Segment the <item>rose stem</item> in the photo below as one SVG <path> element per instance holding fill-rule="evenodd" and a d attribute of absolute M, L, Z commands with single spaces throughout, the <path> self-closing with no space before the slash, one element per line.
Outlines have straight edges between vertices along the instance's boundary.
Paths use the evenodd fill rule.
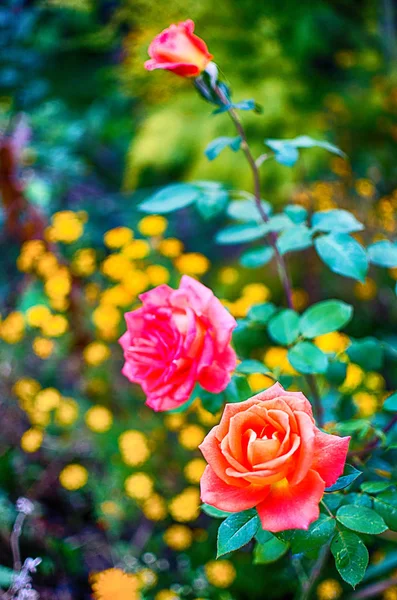
<path fill-rule="evenodd" d="M 237 113 L 234 108 L 230 107 L 228 112 L 242 140 L 241 147 L 243 150 L 253 175 L 254 185 L 254 193 L 255 203 L 259 213 L 264 223 L 269 223 L 269 218 L 261 203 L 261 187 L 259 169 L 249 146 L 245 129 Z M 267 237 L 270 244 L 274 251 L 280 279 L 284 289 L 288 307 L 293 310 L 292 287 L 283 255 L 279 251 L 276 243 L 277 239 L 277 234 L 271 231 Z M 323 426 L 323 419 L 324 415 L 320 397 L 314 377 L 307 374 L 306 379 L 313 398 L 313 406 L 317 421 L 320 427 Z M 229 106 L 228 99 L 219 87 L 215 85 L 215 91 L 218 97 L 224 106 Z"/>
<path fill-rule="evenodd" d="M 303 581 L 298 600 L 307 600 L 310 598 L 312 590 L 316 582 L 320 575 L 323 568 L 327 561 L 329 555 L 330 545 L 328 542 L 321 550 L 318 558 L 314 565 L 306 582 Z"/>

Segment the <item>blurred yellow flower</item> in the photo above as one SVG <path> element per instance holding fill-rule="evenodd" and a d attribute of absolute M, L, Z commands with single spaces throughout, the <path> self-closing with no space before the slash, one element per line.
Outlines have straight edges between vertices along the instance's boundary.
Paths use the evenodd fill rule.
<path fill-rule="evenodd" d="M 157 584 L 158 578 L 156 574 L 153 570 L 152 570 L 148 568 L 145 568 L 137 572 L 137 575 L 139 579 L 141 587 L 148 588 L 152 587 Z"/>
<path fill-rule="evenodd" d="M 348 336 L 339 332 L 329 332 L 331 333 L 324 334 L 315 338 L 314 342 L 316 346 L 326 353 L 340 353 L 345 351 L 348 347 L 350 343 Z"/>
<path fill-rule="evenodd" d="M 142 235 L 146 237 L 157 236 L 162 235 L 165 231 L 168 225 L 168 222 L 166 218 L 160 215 L 150 215 L 144 217 L 139 221 L 138 225 L 138 229 Z"/>
<path fill-rule="evenodd" d="M 35 407 L 40 411 L 47 412 L 52 410 L 58 407 L 60 403 L 61 399 L 61 395 L 57 389 L 53 388 L 45 388 L 38 392 L 35 398 Z"/>
<path fill-rule="evenodd" d="M 128 574 L 118 568 L 112 568 L 90 576 L 94 600 L 139 600 L 140 596 L 139 591 L 139 582 L 138 577 L 134 574 Z"/>
<path fill-rule="evenodd" d="M 352 397 L 354 404 L 358 407 L 360 416 L 364 417 L 368 417 L 373 415 L 376 411 L 378 406 L 378 402 L 376 396 L 364 391 L 354 393 Z"/>
<path fill-rule="evenodd" d="M 103 513 L 104 514 L 108 516 L 117 517 L 121 516 L 123 512 L 120 507 L 116 502 L 109 500 L 107 501 L 102 502 L 100 506 Z"/>
<path fill-rule="evenodd" d="M 11 344 L 15 344 L 19 342 L 24 336 L 25 328 L 24 318 L 21 312 L 15 311 L 9 314 L 0 324 L 0 337 L 7 343 Z"/>
<path fill-rule="evenodd" d="M 26 315 L 26 323 L 32 327 L 39 327 L 51 316 L 51 312 L 47 306 L 39 304 L 31 307 L 27 310 Z"/>
<path fill-rule="evenodd" d="M 261 283 L 251 283 L 244 286 L 242 290 L 243 296 L 249 299 L 253 304 L 257 303 L 266 302 L 271 297 L 271 293 L 268 287 Z"/>
<path fill-rule="evenodd" d="M 165 416 L 164 421 L 165 426 L 171 431 L 176 431 L 182 427 L 185 422 L 185 417 L 183 413 L 175 413 L 173 414 L 169 414 Z"/>
<path fill-rule="evenodd" d="M 84 228 L 82 222 L 77 214 L 69 210 L 65 210 L 54 214 L 52 218 L 52 226 L 50 229 L 50 240 L 67 243 L 71 243 L 80 238 L 83 233 Z"/>
<path fill-rule="evenodd" d="M 62 315 L 58 314 L 56 315 L 52 315 L 47 318 L 47 320 L 42 323 L 41 328 L 43 334 L 50 337 L 58 337 L 64 334 L 68 330 L 69 324 L 67 319 Z"/>
<path fill-rule="evenodd" d="M 130 259 L 142 259 L 148 256 L 150 252 L 150 245 L 146 240 L 138 239 L 134 240 L 124 247 L 122 251 L 124 255 Z"/>
<path fill-rule="evenodd" d="M 107 289 L 103 291 L 100 298 L 100 302 L 103 304 L 108 304 L 121 307 L 125 307 L 129 305 L 133 302 L 135 294 L 131 293 L 124 284 L 119 284 Z M 135 271 L 131 275 L 131 279 L 134 275 Z"/>
<path fill-rule="evenodd" d="M 170 279 L 170 274 L 168 270 L 164 266 L 160 265 L 152 265 L 147 267 L 146 271 L 149 281 L 152 286 L 156 286 L 168 283 Z"/>
<path fill-rule="evenodd" d="M 195 458 L 186 464 L 184 468 L 184 473 L 186 478 L 190 483 L 195 484 L 199 483 L 202 475 L 206 467 L 206 463 L 204 459 L 200 458 Z"/>
<path fill-rule="evenodd" d="M 373 183 L 367 179 L 359 179 L 358 181 L 357 179 L 355 186 L 357 193 L 361 196 L 368 198 L 372 197 L 375 193 L 376 189 Z"/>
<path fill-rule="evenodd" d="M 364 383 L 366 387 L 370 390 L 375 391 L 383 390 L 385 387 L 386 383 L 384 378 L 381 374 L 374 372 L 368 372 L 365 377 Z"/>
<path fill-rule="evenodd" d="M 42 430 L 35 428 L 31 428 L 24 432 L 21 438 L 20 443 L 21 447 L 25 452 L 30 453 L 36 452 L 41 446 L 43 439 L 43 434 Z"/>
<path fill-rule="evenodd" d="M 13 391 L 16 396 L 21 400 L 31 400 L 37 393 L 41 388 L 41 386 L 39 382 L 31 378 L 21 378 L 16 381 L 13 387 Z"/>
<path fill-rule="evenodd" d="M 90 248 L 84 248 L 76 251 L 72 259 L 71 268 L 74 273 L 79 276 L 83 276 L 87 277 L 91 275 L 95 272 L 96 268 L 96 253 L 94 249 Z"/>
<path fill-rule="evenodd" d="M 149 498 L 152 493 L 153 489 L 153 481 L 151 477 L 145 473 L 141 472 L 140 473 L 136 473 L 130 476 L 126 479 L 124 484 L 127 495 L 134 499 L 139 500 L 145 500 Z"/>
<path fill-rule="evenodd" d="M 67 271 L 63 271 L 59 270 L 54 274 L 49 277 L 46 281 L 44 285 L 45 291 L 50 298 L 66 296 L 70 293 L 71 289 L 71 280 L 70 275 Z"/>
<path fill-rule="evenodd" d="M 208 582 L 216 587 L 222 588 L 226 588 L 230 586 L 233 582 L 236 576 L 236 572 L 234 566 L 230 561 L 225 560 L 209 561 L 205 566 L 205 571 Z"/>
<path fill-rule="evenodd" d="M 123 284 L 127 291 L 135 296 L 141 293 L 146 290 L 149 285 L 149 277 L 147 273 L 141 270 L 135 270 L 132 272 L 127 274 L 127 275 L 123 280 Z"/>
<path fill-rule="evenodd" d="M 185 550 L 190 547 L 193 541 L 193 535 L 191 530 L 186 526 L 178 524 L 175 524 L 171 526 L 164 532 L 163 537 L 164 540 L 167 545 L 174 550 L 181 551 Z"/>
<path fill-rule="evenodd" d="M 73 424 L 77 419 L 79 414 L 79 408 L 78 404 L 74 399 L 70 398 L 62 398 L 56 410 L 55 415 L 55 421 L 58 425 L 65 426 L 69 426 Z"/>
<path fill-rule="evenodd" d="M 183 243 L 179 240 L 175 238 L 168 238 L 161 241 L 158 246 L 158 251 L 164 256 L 168 258 L 176 258 L 182 254 L 184 248 Z"/>
<path fill-rule="evenodd" d="M 94 341 L 87 345 L 84 349 L 83 353 L 84 359 L 86 363 L 92 366 L 97 366 L 101 364 L 110 357 L 110 350 L 108 346 L 102 342 Z"/>
<path fill-rule="evenodd" d="M 292 292 L 292 300 L 293 308 L 297 311 L 302 311 L 308 305 L 309 301 L 309 296 L 306 290 L 300 289 L 293 289 Z"/>
<path fill-rule="evenodd" d="M 133 237 L 133 231 L 129 228 L 121 226 L 112 229 L 106 232 L 104 236 L 104 243 L 108 248 L 115 249 L 121 248 L 131 241 Z"/>
<path fill-rule="evenodd" d="M 274 380 L 270 377 L 266 376 L 265 374 L 259 373 L 255 373 L 248 375 L 248 382 L 252 391 L 256 393 L 265 389 L 269 387 L 274 384 Z"/>
<path fill-rule="evenodd" d="M 233 267 L 225 267 L 220 270 L 219 275 L 219 279 L 222 284 L 227 285 L 232 285 L 236 283 L 238 281 L 239 277 L 239 270 Z"/>
<path fill-rule="evenodd" d="M 197 252 L 193 252 L 187 253 L 181 255 L 175 259 L 175 265 L 178 271 L 182 274 L 193 275 L 197 276 L 202 275 L 206 273 L 210 267 L 210 262 L 208 258 L 202 254 Z"/>
<path fill-rule="evenodd" d="M 166 589 L 162 590 L 161 590 L 155 595 L 154 600 L 180 600 L 180 596 L 171 590 Z"/>
<path fill-rule="evenodd" d="M 189 487 L 171 500 L 169 504 L 169 512 L 175 521 L 182 522 L 194 521 L 199 516 L 200 497 L 198 488 L 193 487 Z"/>
<path fill-rule="evenodd" d="M 189 450 L 193 450 L 197 448 L 204 438 L 206 433 L 204 429 L 198 425 L 194 424 L 188 424 L 182 428 L 178 436 L 179 442 L 182 446 Z"/>
<path fill-rule="evenodd" d="M 94 406 L 88 410 L 85 416 L 85 421 L 88 428 L 95 432 L 102 433 L 107 431 L 111 428 L 113 421 L 113 416 L 110 410 L 103 406 Z"/>
<path fill-rule="evenodd" d="M 126 275 L 126 273 L 132 272 L 133 269 L 130 260 L 123 254 L 111 254 L 102 262 L 101 269 L 104 274 L 109 278 L 118 281 L 122 280 Z"/>
<path fill-rule="evenodd" d="M 129 430 L 120 435 L 118 442 L 123 461 L 130 466 L 137 466 L 142 464 L 150 457 L 150 450 L 145 435 L 139 431 L 133 430 Z"/>
<path fill-rule="evenodd" d="M 376 297 L 377 293 L 377 285 L 375 281 L 368 277 L 364 283 L 356 282 L 354 289 L 354 292 L 357 298 L 364 301 L 368 301 L 372 300 Z"/>
<path fill-rule="evenodd" d="M 166 504 L 163 498 L 157 494 L 152 494 L 143 504 L 141 507 L 146 517 L 150 520 L 155 521 L 159 521 L 165 519 L 167 515 L 167 509 Z"/>
<path fill-rule="evenodd" d="M 40 358 L 44 360 L 49 357 L 52 353 L 54 348 L 54 342 L 46 338 L 40 337 L 35 337 L 32 343 L 33 352 Z"/>
<path fill-rule="evenodd" d="M 60 472 L 59 477 L 60 484 L 67 490 L 74 491 L 79 489 L 85 486 L 88 480 L 88 472 L 86 468 L 81 465 L 77 464 L 71 464 L 67 466 Z"/>
<path fill-rule="evenodd" d="M 115 307 L 111 305 L 107 305 L 101 304 L 93 311 L 92 317 L 94 324 L 100 329 L 107 330 L 112 329 L 120 323 L 121 317 L 119 310 Z"/>
<path fill-rule="evenodd" d="M 271 370 L 275 370 L 279 369 L 281 374 L 286 374 L 293 375 L 298 374 L 289 362 L 287 357 L 288 351 L 286 348 L 278 347 L 270 347 L 265 353 L 264 358 L 264 362 L 267 367 Z"/>
<path fill-rule="evenodd" d="M 36 270 L 39 275 L 45 278 L 48 278 L 56 273 L 59 267 L 58 261 L 55 255 L 50 252 L 46 252 L 38 259 L 37 263 Z"/>
<path fill-rule="evenodd" d="M 364 371 L 357 364 L 353 363 L 348 363 L 347 368 L 346 377 L 342 385 L 340 386 L 339 390 L 343 392 L 350 392 L 360 386 L 364 379 L 365 375 Z"/>
<path fill-rule="evenodd" d="M 336 600 L 341 597 L 343 590 L 340 584 L 337 580 L 333 579 L 328 579 L 321 582 L 317 587 L 317 596 L 319 600 Z"/>

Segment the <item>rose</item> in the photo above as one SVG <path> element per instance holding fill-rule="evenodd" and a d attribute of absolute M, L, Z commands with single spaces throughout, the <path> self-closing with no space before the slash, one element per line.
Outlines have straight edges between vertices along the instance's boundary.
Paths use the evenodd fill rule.
<path fill-rule="evenodd" d="M 344 468 L 350 437 L 340 437 L 322 432 L 315 426 L 310 403 L 302 393 L 285 391 L 281 385 L 277 383 L 271 387 L 244 402 L 226 405 L 219 425 L 213 428 L 199 447 L 208 463 L 201 480 L 201 497 L 203 501 L 221 510 L 237 512 L 256 507 L 264 530 L 274 532 L 290 529 L 307 529 L 319 516 L 319 503 L 323 495 L 325 487 L 334 484 Z"/>
<path fill-rule="evenodd" d="M 188 399 L 196 382 L 209 392 L 218 393 L 224 390 L 230 381 L 231 373 L 236 365 L 236 355 L 230 344 L 232 332 L 236 325 L 236 321 L 207 287 L 188 276 L 183 276 L 178 290 L 174 290 L 167 285 L 161 285 L 141 295 L 142 307 L 126 314 L 127 331 L 119 340 L 124 352 L 125 362 L 122 372 L 129 380 L 140 384 L 147 396 L 147 404 L 157 411 L 169 410 L 178 407 Z"/>
<path fill-rule="evenodd" d="M 197 36 L 193 34 L 194 28 L 194 22 L 190 19 L 175 25 L 174 23 L 154 38 L 149 47 L 148 52 L 151 59 L 145 62 L 145 67 L 148 70 L 161 69 L 169 70 L 183 77 L 197 77 L 206 67 L 212 58 L 204 41 Z"/>

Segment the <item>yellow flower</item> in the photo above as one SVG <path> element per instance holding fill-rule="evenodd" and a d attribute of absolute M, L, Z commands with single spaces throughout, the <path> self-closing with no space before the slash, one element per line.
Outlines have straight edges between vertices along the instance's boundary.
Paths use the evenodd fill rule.
<path fill-rule="evenodd" d="M 85 286 L 84 290 L 84 294 L 87 301 L 91 304 L 93 304 L 97 299 L 99 295 L 100 291 L 100 289 L 98 285 L 94 283 L 90 283 Z"/>
<path fill-rule="evenodd" d="M 140 585 L 145 588 L 149 588 L 154 586 L 157 582 L 158 578 L 155 572 L 149 568 L 145 568 L 137 572 L 138 577 L 140 582 Z"/>
<path fill-rule="evenodd" d="M 143 503 L 142 508 L 143 512 L 148 519 L 152 521 L 159 521 L 165 519 L 167 515 L 167 508 L 165 502 L 162 497 L 157 494 L 153 494 Z"/>
<path fill-rule="evenodd" d="M 191 530 L 187 526 L 176 524 L 171 526 L 164 532 L 163 537 L 164 540 L 167 545 L 174 550 L 182 551 L 190 547 L 193 541 L 193 535 Z"/>
<path fill-rule="evenodd" d="M 372 300 L 376 297 L 377 291 L 377 286 L 375 281 L 368 277 L 364 283 L 356 282 L 354 289 L 354 292 L 357 298 L 364 301 L 368 301 Z"/>
<path fill-rule="evenodd" d="M 134 240 L 124 247 L 122 251 L 124 255 L 130 259 L 142 259 L 148 256 L 150 252 L 150 245 L 146 240 L 138 239 Z"/>
<path fill-rule="evenodd" d="M 54 298 L 66 296 L 70 293 L 71 289 L 71 280 L 70 275 L 67 271 L 63 271 L 59 270 L 55 274 L 50 276 L 45 283 L 44 287 L 46 293 L 50 298 Z"/>
<path fill-rule="evenodd" d="M 88 472 L 86 468 L 81 465 L 77 464 L 71 464 L 67 466 L 60 472 L 59 477 L 60 484 L 67 490 L 74 491 L 79 489 L 85 486 L 88 480 Z"/>
<path fill-rule="evenodd" d="M 265 389 L 269 387 L 274 384 L 274 380 L 264 374 L 260 373 L 255 373 L 248 375 L 248 382 L 250 386 L 252 391 L 256 393 Z"/>
<path fill-rule="evenodd" d="M 195 252 L 187 253 L 181 255 L 175 259 L 175 265 L 178 271 L 183 274 L 192 275 L 198 276 L 206 273 L 210 267 L 210 262 L 208 258 L 202 254 Z"/>
<path fill-rule="evenodd" d="M 13 391 L 16 396 L 21 400 L 26 401 L 32 400 L 37 393 L 41 388 L 40 384 L 35 380 L 31 378 L 21 378 L 17 380 L 13 387 Z"/>
<path fill-rule="evenodd" d="M 134 499 L 139 500 L 145 500 L 149 498 L 152 493 L 153 489 L 153 481 L 151 477 L 145 473 L 141 472 L 140 473 L 136 473 L 130 476 L 126 479 L 124 484 L 127 495 Z"/>
<path fill-rule="evenodd" d="M 182 446 L 189 450 L 193 450 L 197 448 L 204 438 L 206 433 L 204 429 L 198 425 L 193 424 L 189 424 L 182 428 L 178 436 L 179 442 Z"/>
<path fill-rule="evenodd" d="M 361 196 L 368 198 L 372 197 L 375 193 L 376 191 L 375 187 L 372 182 L 367 179 L 360 179 L 356 182 L 355 186 L 357 193 Z"/>
<path fill-rule="evenodd" d="M 43 360 L 47 358 L 52 354 L 54 347 L 54 342 L 46 338 L 40 337 L 36 337 L 33 341 L 32 346 L 34 353 Z"/>
<path fill-rule="evenodd" d="M 104 514 L 108 516 L 114 517 L 118 517 L 122 515 L 122 511 L 120 507 L 116 502 L 112 501 L 108 500 L 110 501 L 106 501 L 102 502 L 100 506 L 103 513 Z"/>
<path fill-rule="evenodd" d="M 117 326 L 120 323 L 121 317 L 119 310 L 115 307 L 111 305 L 105 305 L 101 304 L 93 311 L 92 317 L 94 324 L 100 329 L 107 330 L 111 330 Z"/>
<path fill-rule="evenodd" d="M 250 299 L 251 303 L 259 303 L 267 301 L 271 296 L 269 288 L 265 285 L 261 283 L 252 283 L 244 286 L 242 291 L 244 296 Z"/>
<path fill-rule="evenodd" d="M 70 398 L 62 398 L 61 401 L 56 410 L 55 416 L 55 420 L 58 425 L 65 426 L 69 426 L 73 424 L 77 419 L 79 414 L 79 408 L 77 403 L 74 399 Z"/>
<path fill-rule="evenodd" d="M 158 251 L 164 256 L 168 258 L 176 258 L 182 254 L 184 248 L 183 243 L 179 240 L 175 238 L 169 238 L 161 241 L 158 246 Z"/>
<path fill-rule="evenodd" d="M 79 276 L 83 276 L 87 277 L 91 275 L 95 272 L 96 266 L 96 253 L 94 249 L 90 248 L 83 248 L 85 249 L 80 249 L 75 253 L 73 257 L 71 266 L 73 273 Z"/>
<path fill-rule="evenodd" d="M 24 320 L 22 313 L 15 311 L 9 314 L 3 321 L 0 325 L 0 337 L 7 343 L 11 344 L 15 344 L 19 342 L 23 337 L 25 329 Z"/>
<path fill-rule="evenodd" d="M 22 245 L 21 252 L 17 260 L 17 267 L 20 271 L 27 272 L 31 271 L 35 265 L 38 259 L 45 251 L 45 245 L 43 241 L 39 240 L 29 240 Z"/>
<path fill-rule="evenodd" d="M 157 236 L 162 235 L 165 231 L 168 225 L 167 219 L 162 216 L 158 215 L 151 215 L 143 217 L 139 222 L 138 225 L 139 232 L 146 237 Z"/>
<path fill-rule="evenodd" d="M 39 327 L 51 316 L 51 312 L 46 305 L 35 305 L 28 309 L 26 313 L 26 320 L 28 324 L 32 327 Z"/>
<path fill-rule="evenodd" d="M 45 278 L 50 277 L 55 274 L 59 267 L 58 261 L 55 255 L 50 252 L 45 252 L 37 261 L 36 270 L 39 275 Z"/>
<path fill-rule="evenodd" d="M 309 302 L 309 298 L 308 294 L 305 290 L 301 289 L 293 289 L 292 292 L 292 300 L 293 308 L 297 311 L 302 311 L 307 306 Z"/>
<path fill-rule="evenodd" d="M 367 417 L 372 416 L 376 412 L 378 404 L 376 396 L 364 391 L 356 393 L 352 396 L 354 404 L 358 407 L 360 416 Z"/>
<path fill-rule="evenodd" d="M 35 400 L 35 407 L 40 411 L 47 412 L 52 410 L 58 407 L 61 400 L 61 396 L 58 390 L 54 388 L 45 388 L 37 393 Z"/>
<path fill-rule="evenodd" d="M 208 582 L 216 587 L 222 588 L 226 588 L 230 586 L 233 582 L 236 576 L 236 572 L 234 566 L 230 561 L 224 560 L 220 560 L 216 561 L 212 561 L 208 562 L 205 566 L 205 571 Z"/>
<path fill-rule="evenodd" d="M 59 315 L 52 315 L 42 324 L 41 329 L 43 334 L 52 337 L 58 337 L 64 334 L 67 330 L 69 326 L 67 319 L 63 315 L 57 314 Z"/>
<path fill-rule="evenodd" d="M 188 487 L 183 492 L 172 499 L 169 505 L 169 510 L 171 515 L 175 521 L 182 522 L 194 521 L 198 517 L 199 513 L 200 497 L 198 489 L 194 487 Z"/>
<path fill-rule="evenodd" d="M 249 296 L 244 296 L 231 303 L 223 303 L 229 310 L 233 316 L 237 318 L 246 316 L 253 303 Z"/>
<path fill-rule="evenodd" d="M 147 267 L 146 272 L 149 279 L 150 284 L 154 286 L 158 286 L 159 285 L 168 283 L 170 279 L 170 274 L 168 270 L 164 266 L 160 265 L 152 265 Z"/>
<path fill-rule="evenodd" d="M 116 249 L 120 248 L 124 246 L 131 241 L 133 237 L 133 231 L 129 228 L 120 226 L 112 229 L 106 232 L 104 236 L 104 242 L 107 247 L 112 249 Z"/>
<path fill-rule="evenodd" d="M 340 387 L 339 390 L 343 392 L 350 392 L 360 386 L 364 379 L 365 375 L 364 371 L 359 366 L 354 363 L 349 363 L 347 367 L 346 377 L 343 383 Z"/>
<path fill-rule="evenodd" d="M 102 292 L 100 300 L 101 304 L 108 304 L 116 306 L 124 307 L 129 305 L 133 302 L 134 298 L 134 294 L 129 291 L 124 285 L 118 284 Z M 133 274 L 130 275 L 133 277 Z"/>
<path fill-rule="evenodd" d="M 196 413 L 200 423 L 208 427 L 211 427 L 219 423 L 222 414 L 222 410 L 215 414 L 213 414 L 205 409 L 202 405 L 200 400 L 196 407 Z"/>
<path fill-rule="evenodd" d="M 75 212 L 66 210 L 54 214 L 52 218 L 52 226 L 49 233 L 51 240 L 67 243 L 72 243 L 81 237 L 84 229 L 83 224 Z"/>
<path fill-rule="evenodd" d="M 108 346 L 102 342 L 94 341 L 89 344 L 84 348 L 83 355 L 85 360 L 88 364 L 93 366 L 97 366 L 101 364 L 110 357 L 110 350 Z"/>
<path fill-rule="evenodd" d="M 112 568 L 96 574 L 91 577 L 93 596 L 95 600 L 139 600 L 140 596 L 139 591 L 139 581 L 136 575 L 126 573 L 120 569 L 116 568 Z"/>
<path fill-rule="evenodd" d="M 197 484 L 200 480 L 203 473 L 206 467 L 206 463 L 204 459 L 200 458 L 196 458 L 187 463 L 184 469 L 184 473 L 186 478 L 190 483 Z"/>
<path fill-rule="evenodd" d="M 129 259 L 125 255 L 121 254 L 110 254 L 102 263 L 101 269 L 104 274 L 109 278 L 118 281 L 122 280 L 126 274 L 132 272 L 132 266 Z"/>
<path fill-rule="evenodd" d="M 341 585 L 337 580 L 332 579 L 328 579 L 321 582 L 317 587 L 317 596 L 319 600 L 336 600 L 341 596 L 343 591 Z"/>
<path fill-rule="evenodd" d="M 286 348 L 276 347 L 270 347 L 266 352 L 264 356 L 264 362 L 270 370 L 274 370 L 279 369 L 282 374 L 286 374 L 295 375 L 296 371 L 289 362 L 287 356 L 288 352 Z"/>
<path fill-rule="evenodd" d="M 85 416 L 85 420 L 87 425 L 92 431 L 100 433 L 108 431 L 111 427 L 113 422 L 113 418 L 112 414 L 110 410 L 103 406 L 94 406 L 88 410 Z"/>
<path fill-rule="evenodd" d="M 185 422 L 185 417 L 183 413 L 175 413 L 173 414 L 169 414 L 165 416 L 164 421 L 165 426 L 171 431 L 176 431 L 182 427 Z"/>
<path fill-rule="evenodd" d="M 139 431 L 133 430 L 129 430 L 120 435 L 119 440 L 119 447 L 123 460 L 127 465 L 136 466 L 143 464 L 150 456 L 150 452 L 145 435 Z"/>
<path fill-rule="evenodd" d="M 339 332 L 329 332 L 331 333 L 324 334 L 315 338 L 315 343 L 323 352 L 328 353 L 340 353 L 345 351 L 348 347 L 350 343 L 348 336 Z"/>
<path fill-rule="evenodd" d="M 237 269 L 233 267 L 226 267 L 222 269 L 221 269 L 219 273 L 219 278 L 221 283 L 225 285 L 232 285 L 236 283 L 238 281 L 239 277 L 239 273 Z"/>
<path fill-rule="evenodd" d="M 369 372 L 365 377 L 365 382 L 364 380 L 365 385 L 369 390 L 376 391 L 382 390 L 384 389 L 386 384 L 385 380 L 381 374 L 374 372 Z"/>
<path fill-rule="evenodd" d="M 126 289 L 130 294 L 137 295 L 142 292 L 146 290 L 149 285 L 149 277 L 146 272 L 139 270 L 135 270 L 128 274 L 123 280 L 123 284 Z"/>
<path fill-rule="evenodd" d="M 395 585 L 390 587 L 383 593 L 382 599 L 383 597 L 383 600 L 397 600 L 397 586 Z"/>
<path fill-rule="evenodd" d="M 165 589 L 164 590 L 160 590 L 155 596 L 154 600 L 180 600 L 180 596 L 171 590 Z"/>
<path fill-rule="evenodd" d="M 43 434 L 42 430 L 34 428 L 30 428 L 23 434 L 20 441 L 21 447 L 25 452 L 30 453 L 36 452 L 40 447 L 42 443 L 43 439 Z"/>

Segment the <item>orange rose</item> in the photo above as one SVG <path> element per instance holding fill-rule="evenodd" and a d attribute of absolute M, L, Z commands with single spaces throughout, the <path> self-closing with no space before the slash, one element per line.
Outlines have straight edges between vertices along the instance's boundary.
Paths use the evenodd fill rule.
<path fill-rule="evenodd" d="M 226 405 L 219 425 L 213 428 L 199 447 L 208 463 L 201 480 L 201 497 L 203 501 L 221 510 L 236 512 L 256 507 L 264 530 L 274 532 L 290 529 L 307 529 L 319 516 L 319 503 L 323 495 L 325 487 L 334 484 L 343 471 L 350 439 L 327 434 L 317 428 L 313 419 L 311 405 L 302 393 L 285 391 L 281 385 L 277 384 L 244 402 Z"/>
<path fill-rule="evenodd" d="M 149 55 L 151 59 L 145 62 L 145 68 L 148 70 L 161 69 L 169 70 L 183 77 L 197 77 L 206 67 L 212 58 L 204 41 L 193 33 L 194 29 L 194 22 L 190 19 L 176 25 L 174 24 L 160 33 L 151 43 L 148 50 Z"/>

